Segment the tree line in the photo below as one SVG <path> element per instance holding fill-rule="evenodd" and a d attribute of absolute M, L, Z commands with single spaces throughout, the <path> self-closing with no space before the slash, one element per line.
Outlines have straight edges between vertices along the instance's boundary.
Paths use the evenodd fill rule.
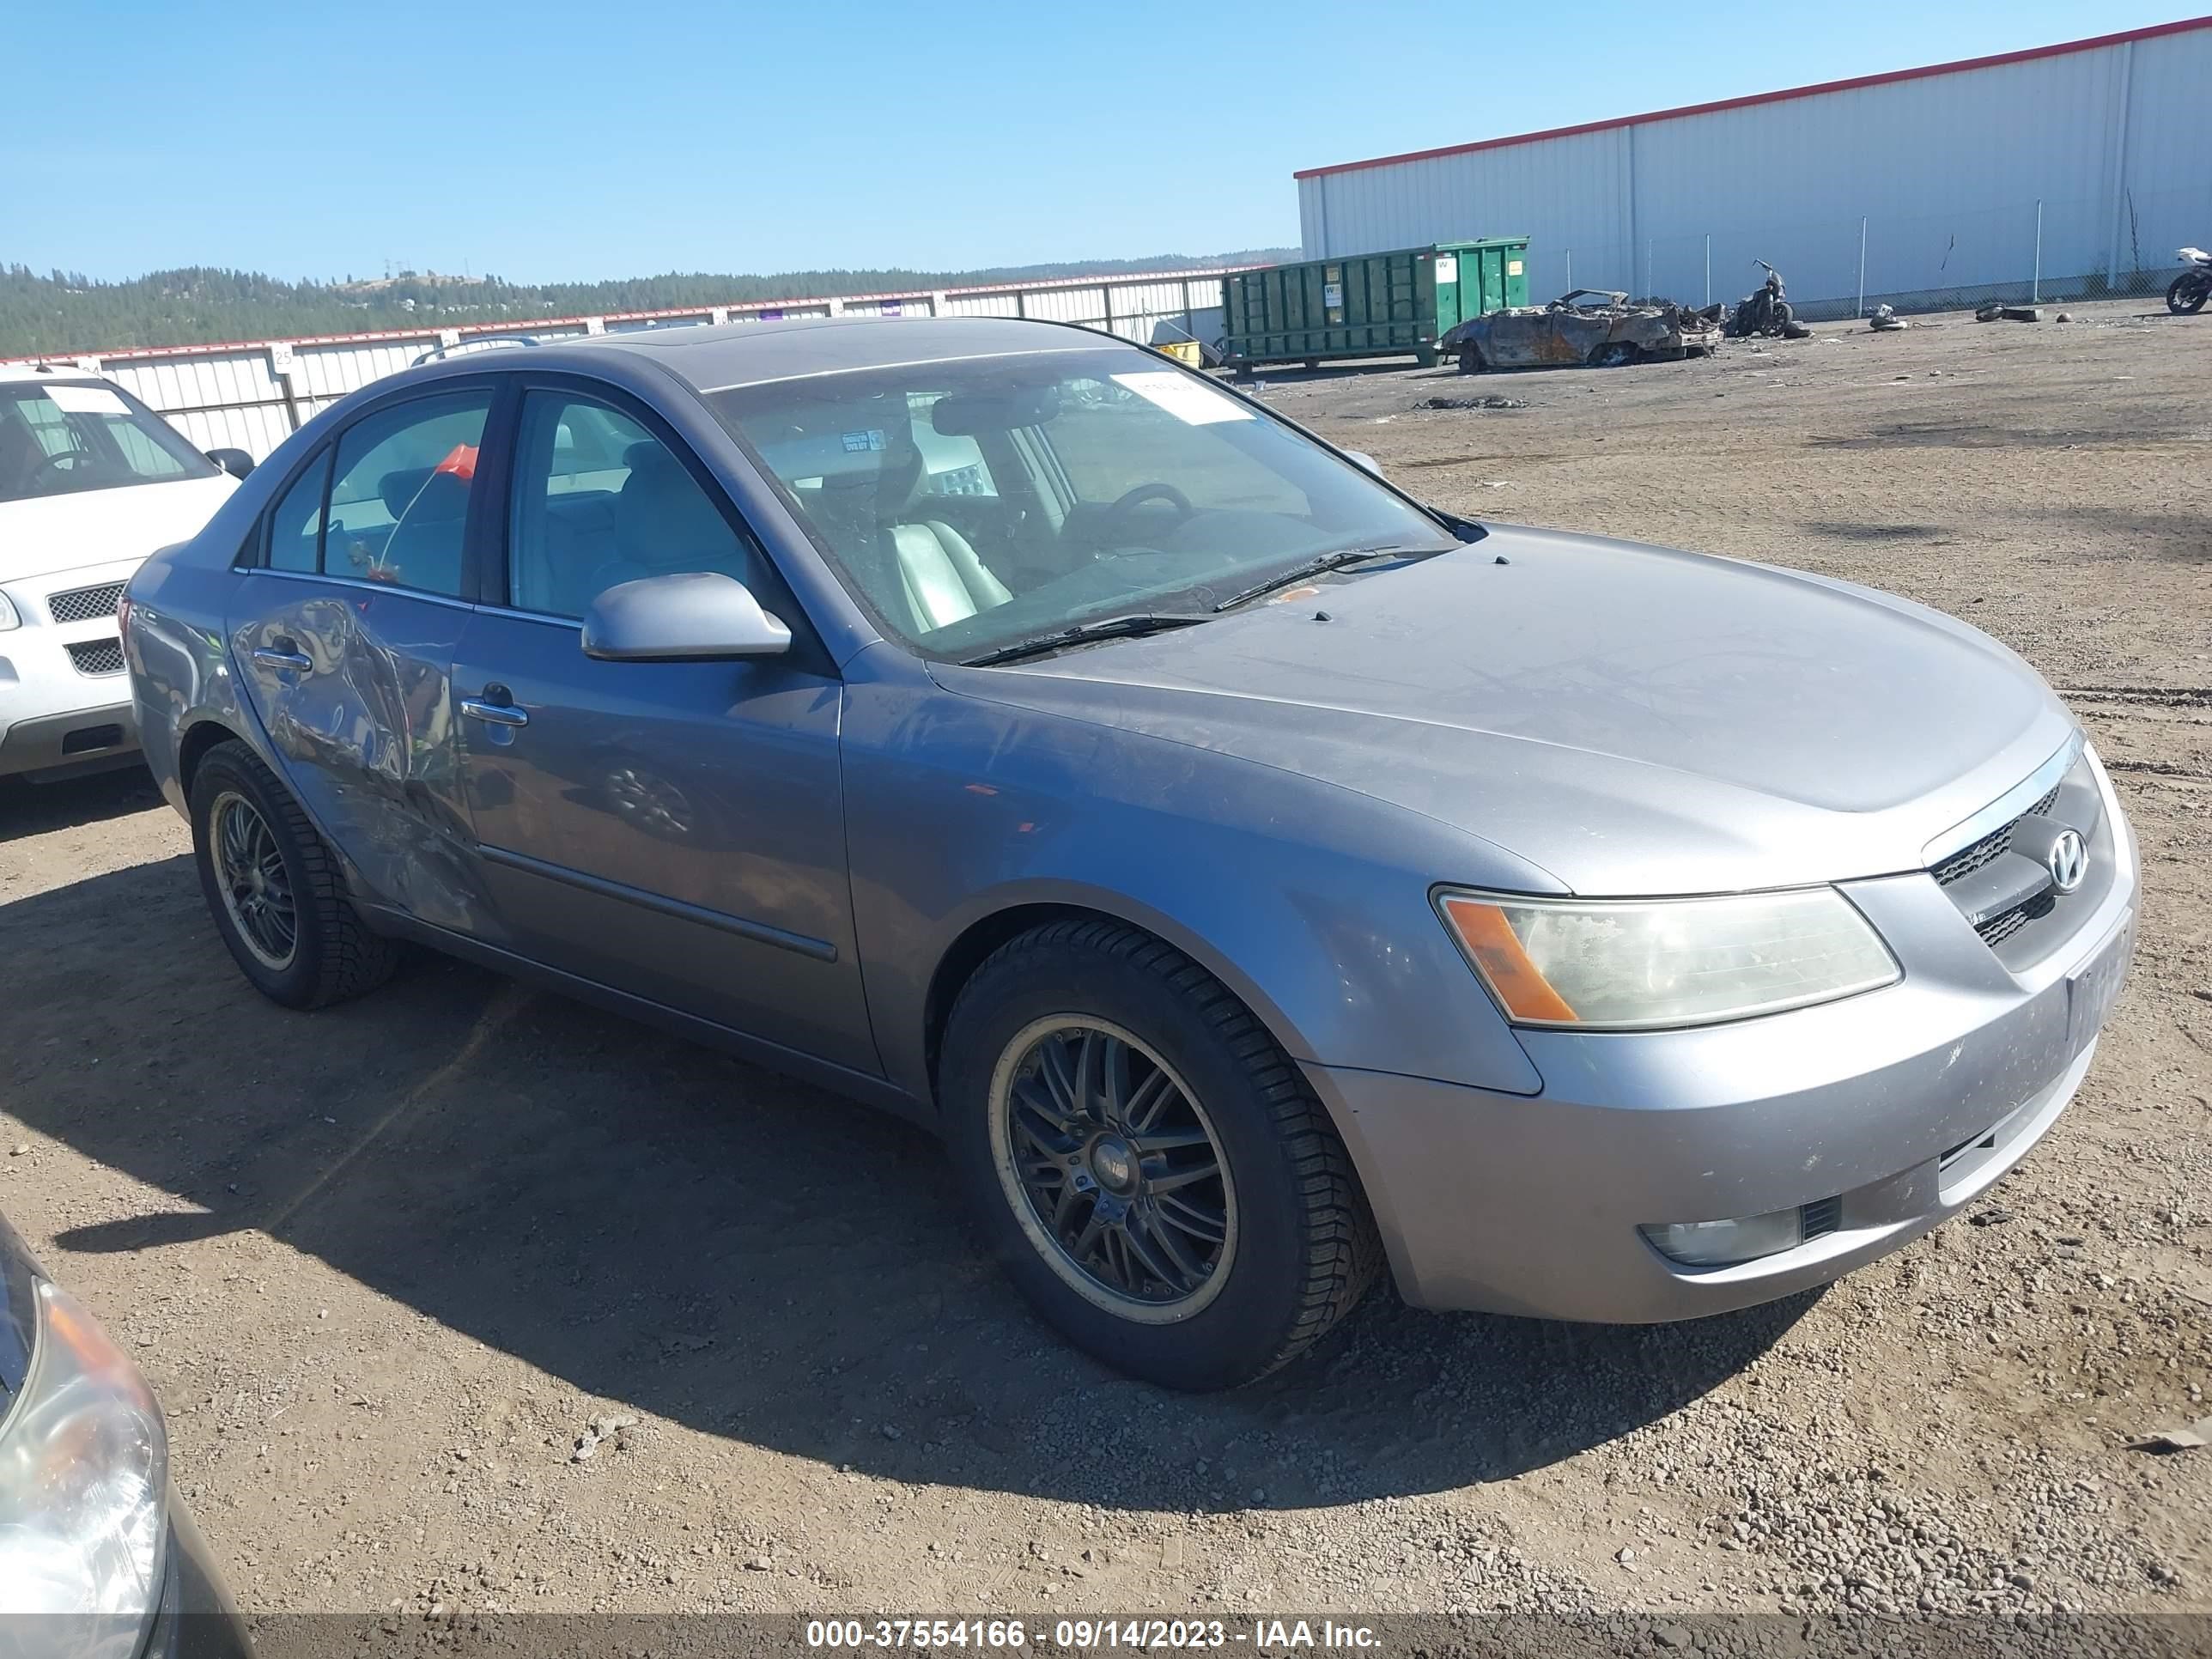
<path fill-rule="evenodd" d="M 260 273 L 207 267 L 179 268 L 111 283 L 57 269 L 40 275 L 22 264 L 0 264 L 0 356 L 74 356 L 131 346 L 179 344 L 428 326 L 455 327 L 550 317 L 711 306 L 769 300 L 1096 276 L 1122 276 L 1181 268 L 1276 262 L 1297 257 L 1296 250 L 1275 248 L 1204 255 L 1171 255 L 930 272 L 897 268 L 793 271 L 772 274 L 673 273 L 593 283 L 515 283 L 493 275 L 480 277 L 407 270 L 382 277 L 289 281 Z"/>

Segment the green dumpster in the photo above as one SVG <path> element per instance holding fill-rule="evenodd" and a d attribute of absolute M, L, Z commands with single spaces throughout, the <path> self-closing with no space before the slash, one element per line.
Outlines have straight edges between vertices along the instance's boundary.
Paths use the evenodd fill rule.
<path fill-rule="evenodd" d="M 1261 364 L 1411 356 L 1426 367 L 1437 362 L 1437 343 L 1445 331 L 1467 319 L 1528 302 L 1528 237 L 1486 239 L 1265 268 L 1224 278 L 1224 361 L 1241 374 Z"/>

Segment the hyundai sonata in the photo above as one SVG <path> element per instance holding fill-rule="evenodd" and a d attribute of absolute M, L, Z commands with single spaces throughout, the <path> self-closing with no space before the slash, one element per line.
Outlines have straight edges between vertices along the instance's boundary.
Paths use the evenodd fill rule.
<path fill-rule="evenodd" d="M 1383 1264 L 1415 1304 L 1604 1321 L 1668 1320 L 1737 1308 L 1832 1279 L 1953 1214 L 2027 1152 L 2075 1092 L 2130 957 L 2136 855 L 2111 785 L 2064 708 L 2019 658 L 1971 628 L 1918 605 L 1812 574 L 1588 537 L 1474 523 L 1430 508 L 1266 408 L 1133 345 L 1043 322 L 822 319 L 609 337 L 429 363 L 356 392 L 289 438 L 192 542 L 155 556 L 130 584 L 125 631 L 139 725 L 161 787 L 189 821 L 212 918 L 247 979 L 287 1006 L 315 1008 L 373 988 L 413 940 L 638 1015 L 915 1117 L 945 1136 L 966 1207 L 1044 1317 L 1109 1364 L 1182 1388 L 1235 1385 L 1300 1353 L 1350 1307 Z"/>

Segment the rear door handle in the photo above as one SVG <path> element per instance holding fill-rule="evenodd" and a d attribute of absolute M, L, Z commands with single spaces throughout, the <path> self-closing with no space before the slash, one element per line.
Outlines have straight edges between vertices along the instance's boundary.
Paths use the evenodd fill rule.
<path fill-rule="evenodd" d="M 312 670 L 313 663 L 307 656 L 295 651 L 288 651 L 268 647 L 255 647 L 250 654 L 257 664 L 269 668 L 304 673 Z"/>
<path fill-rule="evenodd" d="M 464 715 L 498 726 L 514 728 L 526 726 L 529 718 L 523 710 L 508 703 L 495 702 L 478 698 L 464 698 L 459 701 L 459 709 Z"/>

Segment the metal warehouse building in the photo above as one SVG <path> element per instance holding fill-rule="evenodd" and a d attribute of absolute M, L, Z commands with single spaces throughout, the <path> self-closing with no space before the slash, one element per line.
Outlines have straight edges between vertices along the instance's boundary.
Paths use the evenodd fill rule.
<path fill-rule="evenodd" d="M 1702 302 L 1740 297 L 1762 276 L 1752 261 L 1763 257 L 1781 270 L 1802 312 L 1844 316 L 1882 300 L 1923 307 L 1991 297 L 2060 299 L 2162 290 L 2181 243 L 2212 245 L 2212 182 L 2197 142 L 2212 82 L 2212 16 L 2032 50 L 1309 170 L 1297 173 L 1304 253 L 1316 259 L 1487 235 L 1530 235 L 1533 294 L 1544 298 L 1577 285 Z"/>

